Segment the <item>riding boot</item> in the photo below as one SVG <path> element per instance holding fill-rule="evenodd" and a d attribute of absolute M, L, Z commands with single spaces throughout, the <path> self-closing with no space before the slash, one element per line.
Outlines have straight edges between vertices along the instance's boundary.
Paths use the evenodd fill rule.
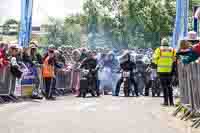
<path fill-rule="evenodd" d="M 134 79 L 132 79 L 131 82 L 133 83 L 134 87 L 135 94 L 138 98 L 139 95 L 138 92 L 139 94 L 138 86 Z"/>
<path fill-rule="evenodd" d="M 117 85 L 115 91 L 115 96 L 119 96 L 120 88 L 121 84 L 123 81 L 122 77 L 117 83 Z"/>
<path fill-rule="evenodd" d="M 170 104 L 168 102 L 168 89 L 167 88 L 163 88 L 164 90 L 164 103 L 162 104 L 166 105 Z"/>
<path fill-rule="evenodd" d="M 90 90 L 90 92 L 93 98 L 94 96 L 95 98 L 95 94 L 94 91 Z"/>
<path fill-rule="evenodd" d="M 145 88 L 145 96 L 149 96 L 149 88 Z"/>
<path fill-rule="evenodd" d="M 95 86 L 96 88 L 95 89 L 97 97 L 101 96 L 100 95 L 100 88 L 99 90 L 100 86 L 100 81 L 98 80 L 96 80 Z"/>
<path fill-rule="evenodd" d="M 145 96 L 149 96 L 149 91 L 151 87 L 152 83 L 152 81 L 150 81 L 146 84 L 145 91 Z"/>
<path fill-rule="evenodd" d="M 137 87 L 136 89 L 135 87 L 135 93 L 137 97 L 139 96 L 138 91 Z"/>

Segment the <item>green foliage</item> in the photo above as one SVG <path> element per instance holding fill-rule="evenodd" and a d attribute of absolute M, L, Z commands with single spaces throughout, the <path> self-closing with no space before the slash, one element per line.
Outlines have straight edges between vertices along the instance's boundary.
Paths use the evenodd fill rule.
<path fill-rule="evenodd" d="M 190 6 L 191 4 L 190 8 L 192 8 L 192 6 L 196 5 L 200 5 L 200 0 L 190 0 Z"/>
<path fill-rule="evenodd" d="M 18 35 L 19 31 L 19 26 L 20 28 L 19 23 L 19 22 L 14 19 L 9 19 L 6 21 L 5 22 L 3 25 L 3 33 L 7 35 L 11 34 L 11 35 Z M 12 33 L 10 31 L 13 27 L 10 26 L 13 25 L 17 25 L 16 29 L 17 27 L 16 32 L 12 32 Z"/>
<path fill-rule="evenodd" d="M 18 24 L 18 23 L 19 22 L 14 19 L 10 19 L 8 20 L 3 24 L 5 25 Z"/>
<path fill-rule="evenodd" d="M 156 47 L 160 42 L 160 38 L 167 37 L 171 35 L 174 24 L 176 0 L 123 0 L 119 1 L 113 0 L 86 0 L 83 7 L 84 14 L 77 14 L 66 17 L 64 23 L 54 21 L 49 27 L 48 30 L 49 33 L 46 40 L 48 43 L 52 43 L 58 46 L 63 45 L 71 45 L 77 47 L 81 46 L 81 38 L 82 34 L 86 34 L 93 33 L 94 41 L 98 39 L 94 37 L 96 36 L 103 39 L 106 44 L 111 43 L 113 47 Z"/>
<path fill-rule="evenodd" d="M 86 20 L 85 16 L 79 15 L 72 15 L 70 16 L 65 18 L 65 21 L 63 22 L 56 20 L 52 21 L 52 24 L 50 25 L 48 25 L 48 33 L 46 37 L 40 39 L 41 43 L 46 44 L 53 44 L 57 47 L 61 46 L 62 45 L 68 45 L 76 47 L 80 47 L 81 43 L 81 33 L 82 29 L 81 26 L 83 26 L 87 24 L 87 20 Z"/>
<path fill-rule="evenodd" d="M 172 28 L 174 24 L 173 20 L 175 16 L 175 0 L 125 0 L 121 1 L 109 0 L 87 0 L 84 5 L 84 10 L 87 15 L 90 21 L 91 18 L 97 20 L 96 26 L 102 28 L 106 34 L 110 37 L 113 43 L 121 46 L 128 47 L 128 46 L 135 47 L 143 47 L 152 46 L 154 47 L 159 44 L 160 38 L 170 36 L 172 32 Z M 89 25 L 91 24 L 89 20 Z"/>
<path fill-rule="evenodd" d="M 142 24 L 144 27 L 144 32 L 153 32 L 151 33 L 159 32 L 161 35 L 161 37 L 169 36 L 172 31 L 173 23 L 174 25 L 173 19 L 175 16 L 175 0 L 165 0 L 164 2 L 160 0 L 150 0 L 152 1 L 146 0 L 139 0 L 135 1 L 129 0 L 129 12 L 131 19 L 136 20 L 136 23 Z"/>

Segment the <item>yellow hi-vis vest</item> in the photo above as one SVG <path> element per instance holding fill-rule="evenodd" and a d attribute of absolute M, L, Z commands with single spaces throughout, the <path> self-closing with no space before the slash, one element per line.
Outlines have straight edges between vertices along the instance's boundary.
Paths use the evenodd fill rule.
<path fill-rule="evenodd" d="M 168 73 L 172 72 L 173 62 L 175 61 L 176 53 L 175 49 L 171 48 L 172 47 L 167 47 L 161 46 L 161 47 L 156 49 L 153 56 L 153 63 L 157 64 L 157 72 L 160 73 Z"/>

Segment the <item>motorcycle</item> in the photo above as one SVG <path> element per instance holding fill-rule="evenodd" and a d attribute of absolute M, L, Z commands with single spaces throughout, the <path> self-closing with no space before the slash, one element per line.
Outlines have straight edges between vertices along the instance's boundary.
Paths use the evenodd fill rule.
<path fill-rule="evenodd" d="M 85 98 L 87 94 L 87 93 L 91 93 L 91 94 L 94 98 L 97 94 L 97 96 L 99 95 L 97 91 L 96 90 L 96 82 L 94 82 L 94 79 L 96 75 L 96 73 L 95 75 L 96 71 L 92 69 L 88 70 L 84 69 L 82 69 L 80 75 L 81 73 L 80 84 L 81 88 L 80 89 L 80 93 L 83 98 Z"/>
<path fill-rule="evenodd" d="M 123 83 L 122 81 L 123 89 L 125 97 L 129 97 L 130 95 L 130 90 L 131 92 L 130 87 L 130 71 L 122 71 L 122 75 Z"/>

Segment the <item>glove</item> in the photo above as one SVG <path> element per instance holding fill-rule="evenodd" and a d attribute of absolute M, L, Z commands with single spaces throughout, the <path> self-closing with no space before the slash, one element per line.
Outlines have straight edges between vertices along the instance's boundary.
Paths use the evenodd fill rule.
<path fill-rule="evenodd" d="M 157 69 L 157 64 L 153 63 L 151 65 L 153 69 Z"/>

